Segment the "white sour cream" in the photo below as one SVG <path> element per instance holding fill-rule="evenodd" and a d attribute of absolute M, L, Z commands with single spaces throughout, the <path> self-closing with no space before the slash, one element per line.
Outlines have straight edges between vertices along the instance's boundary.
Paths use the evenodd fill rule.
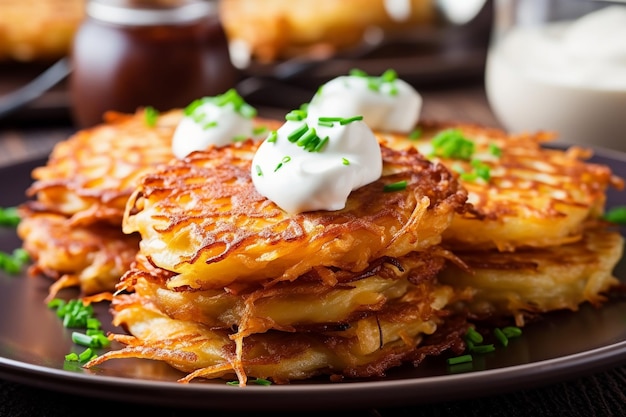
<path fill-rule="evenodd" d="M 626 150 L 626 141 L 623 136 L 626 126 L 626 6 L 609 6 L 588 14 L 576 20 L 553 22 L 538 26 L 524 26 L 514 27 L 495 43 L 489 53 L 486 70 L 486 89 L 490 104 L 495 113 L 506 128 L 513 131 L 553 130 L 558 132 L 560 140 L 569 143 L 590 144 L 622 150 Z"/>
<path fill-rule="evenodd" d="M 422 98 L 412 86 L 404 81 L 397 78 L 393 72 L 387 72 L 379 77 L 373 77 L 362 74 L 356 75 L 340 76 L 322 85 L 309 104 L 308 109 L 309 115 L 314 118 L 322 116 L 332 116 L 349 117 L 362 115 L 366 124 L 373 130 L 407 133 L 413 130 L 418 120 L 422 105 Z"/>
<path fill-rule="evenodd" d="M 203 98 L 193 103 L 185 109 L 185 115 L 175 130 L 172 142 L 172 149 L 175 156 L 181 160 L 193 151 L 206 149 L 210 145 L 221 147 L 246 138 L 261 139 L 254 136 L 253 118 L 256 114 L 255 110 L 249 105 L 233 90 L 219 96 Z"/>
<path fill-rule="evenodd" d="M 332 122 L 332 127 L 318 122 L 318 118 L 309 115 L 306 119 L 297 121 L 289 120 L 261 144 L 253 159 L 251 173 L 254 184 L 259 193 L 271 200 L 288 213 L 293 214 L 307 211 L 324 210 L 332 211 L 343 209 L 351 191 L 377 180 L 382 175 L 382 157 L 379 144 L 371 129 L 362 121 L 358 120 L 343 124 L 337 121 Z M 305 141 L 308 134 L 314 138 L 308 145 L 309 149 L 297 141 L 291 142 L 288 135 L 307 129 L 300 137 L 300 141 Z M 314 143 L 321 143 L 327 138 L 325 145 L 319 145 L 321 149 L 311 151 L 314 147 Z"/>

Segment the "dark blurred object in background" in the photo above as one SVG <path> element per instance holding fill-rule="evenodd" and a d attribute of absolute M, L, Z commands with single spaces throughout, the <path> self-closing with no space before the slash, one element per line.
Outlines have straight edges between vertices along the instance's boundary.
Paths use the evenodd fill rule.
<path fill-rule="evenodd" d="M 184 107 L 199 97 L 217 95 L 234 86 L 238 76 L 230 61 L 226 37 L 222 28 L 215 3 L 202 0 L 156 0 L 148 1 L 126 0 L 88 0 L 86 17 L 76 34 L 71 55 L 72 69 L 69 80 L 69 88 L 74 120 L 78 127 L 88 127 L 102 122 L 104 113 L 108 111 L 134 112 L 140 107 L 150 106 L 162 111 Z"/>

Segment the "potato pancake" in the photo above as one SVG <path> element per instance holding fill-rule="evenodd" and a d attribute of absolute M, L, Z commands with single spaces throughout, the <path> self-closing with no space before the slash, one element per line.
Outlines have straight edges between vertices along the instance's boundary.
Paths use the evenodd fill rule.
<path fill-rule="evenodd" d="M 487 249 L 496 248 L 502 251 L 510 251 L 520 247 L 544 247 L 573 242 L 581 238 L 586 220 L 600 215 L 604 208 L 606 189 L 611 186 L 623 188 L 623 180 L 614 177 L 608 167 L 586 162 L 591 153 L 576 146 L 564 151 L 542 147 L 553 137 L 546 133 L 510 135 L 500 130 L 465 124 L 429 123 L 420 127 L 421 133 L 417 139 L 411 139 L 406 135 L 377 133 L 380 142 L 397 150 L 413 146 L 430 159 L 441 163 L 459 174 L 459 179 L 468 192 L 468 201 L 475 209 L 455 217 L 450 228 L 444 232 L 444 241 L 450 248 L 462 250 L 467 247 Z"/>
<path fill-rule="evenodd" d="M 89 129 L 81 130 L 66 140 L 58 143 L 53 150 L 46 165 L 35 169 L 32 174 L 34 182 L 27 192 L 31 196 L 35 197 L 34 206 L 37 211 L 46 211 L 62 214 L 70 218 L 74 223 L 87 224 L 103 221 L 120 226 L 126 202 L 136 185 L 139 177 L 157 165 L 168 162 L 173 156 L 171 149 L 171 142 L 174 131 L 182 115 L 182 111 L 174 111 L 160 115 L 154 126 L 149 126 L 144 110 L 139 110 L 136 114 L 106 113 L 105 123 Z"/>
<path fill-rule="evenodd" d="M 506 253 L 495 251 L 455 251 L 456 255 L 467 265 L 469 269 L 453 265 L 446 268 L 439 276 L 440 281 L 458 289 L 465 287 L 471 288 L 475 293 L 471 301 L 464 301 L 458 307 L 469 312 L 475 319 L 497 319 L 505 317 L 513 317 L 518 326 L 522 326 L 527 318 L 551 311 L 567 309 L 576 311 L 582 303 L 588 302 L 597 306 L 606 300 L 605 294 L 620 282 L 613 276 L 613 269 L 623 254 L 623 238 L 621 234 L 602 225 L 597 225 L 586 229 L 581 240 L 569 244 L 545 248 L 528 248 Z"/>
<path fill-rule="evenodd" d="M 351 378 L 383 376 L 386 370 L 407 362 L 418 364 L 427 354 L 438 354 L 448 349 L 458 353 L 464 348 L 462 337 L 468 325 L 462 320 L 452 320 L 447 327 L 441 327 L 450 314 L 444 308 L 460 297 L 451 287 L 438 284 L 435 276 L 443 262 L 437 261 L 433 266 L 431 257 L 417 254 L 404 259 L 386 259 L 366 273 L 354 275 L 350 282 L 329 286 L 308 277 L 279 284 L 272 288 L 237 294 L 226 291 L 190 291 L 174 292 L 149 280 L 149 275 L 133 272 L 126 278 L 135 281 L 132 294 L 117 294 L 112 301 L 113 323 L 126 329 L 134 336 L 114 335 L 114 339 L 126 345 L 121 349 L 107 352 L 88 363 L 88 368 L 112 359 L 132 357 L 161 360 L 186 373 L 179 382 L 188 382 L 195 378 L 237 378 L 243 386 L 250 377 L 270 379 L 276 383 L 285 383 L 324 374 Z"/>
<path fill-rule="evenodd" d="M 58 281 L 51 289 L 51 296 L 63 287 L 78 285 L 83 293 L 88 295 L 103 291 L 112 291 L 118 280 L 128 268 L 138 249 L 138 237 L 122 234 L 122 221 L 126 202 L 142 175 L 174 158 L 171 148 L 173 134 L 183 114 L 181 109 L 159 114 L 152 126 L 144 109 L 132 114 L 110 112 L 105 115 L 105 123 L 89 129 L 82 130 L 55 146 L 46 164 L 32 171 L 34 182 L 26 192 L 32 198 L 21 207 L 22 226 L 17 230 L 24 243 L 24 247 L 34 261 L 32 273 L 42 273 Z M 253 121 L 256 126 L 272 126 L 278 123 L 272 120 L 258 118 Z"/>
<path fill-rule="evenodd" d="M 182 161 L 175 161 L 144 176 L 137 190 L 129 200 L 123 226 L 125 233 L 139 232 L 142 236 L 141 251 L 155 266 L 175 273 L 166 285 L 171 289 L 218 289 L 237 283 L 292 281 L 315 267 L 328 267 L 355 272 L 364 270 L 373 260 L 386 256 L 397 257 L 438 244 L 455 213 L 465 210 L 466 192 L 443 166 L 430 163 L 413 149 L 396 151 L 383 147 L 383 174 L 380 179 L 352 192 L 344 209 L 335 211 L 313 211 L 290 216 L 256 191 L 250 175 L 251 158 L 259 144 L 247 140 L 229 147 L 193 153 Z M 385 185 L 406 180 L 406 188 L 393 192 L 385 192 Z"/>
<path fill-rule="evenodd" d="M 23 240 L 23 247 L 30 255 L 33 263 L 29 270 L 30 274 L 44 274 L 55 281 L 50 290 L 50 297 L 54 297 L 61 288 L 74 286 L 78 286 L 84 295 L 88 295 L 113 290 L 119 279 L 128 269 L 133 261 L 138 250 L 139 235 L 124 235 L 119 227 L 115 227 L 108 224 L 94 224 L 87 226 L 70 226 L 67 218 L 61 215 L 50 213 L 26 213 L 23 207 L 21 213 L 22 218 L 17 229 L 18 236 Z"/>

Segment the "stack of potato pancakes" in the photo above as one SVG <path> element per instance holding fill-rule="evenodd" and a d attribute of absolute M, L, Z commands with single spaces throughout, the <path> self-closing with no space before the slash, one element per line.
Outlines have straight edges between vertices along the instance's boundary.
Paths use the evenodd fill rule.
<path fill-rule="evenodd" d="M 160 115 L 153 126 L 147 123 L 144 112 L 133 115 L 111 115 L 107 124 L 81 132 L 56 147 L 47 165 L 34 170 L 33 200 L 22 205 L 19 233 L 34 260 L 33 273 L 42 273 L 56 280 L 53 289 L 77 284 L 85 295 L 111 291 L 113 323 L 129 333 L 110 335 L 125 346 L 105 353 L 85 365 L 90 368 L 115 358 L 139 357 L 164 361 L 183 372 L 182 383 L 197 378 L 237 378 L 241 386 L 251 377 L 282 383 L 330 374 L 332 380 L 383 376 L 387 370 L 405 363 L 419 364 L 427 355 L 462 352 L 469 319 L 514 319 L 519 326 L 532 315 L 560 309 L 577 309 L 582 302 L 602 303 L 605 293 L 618 282 L 611 273 L 622 252 L 622 237 L 601 220 L 607 187 L 623 185 L 607 167 L 583 162 L 589 155 L 580 149 L 552 150 L 540 146 L 545 135 L 508 136 L 503 132 L 465 125 L 422 124 L 418 140 L 405 135 L 378 134 L 383 158 L 383 177 L 350 193 L 345 209 L 289 215 L 256 191 L 251 178 L 251 162 L 259 144 L 249 140 L 195 152 L 180 161 L 171 155 L 171 136 L 182 114 L 175 111 Z M 257 119 L 275 129 L 280 122 Z"/>

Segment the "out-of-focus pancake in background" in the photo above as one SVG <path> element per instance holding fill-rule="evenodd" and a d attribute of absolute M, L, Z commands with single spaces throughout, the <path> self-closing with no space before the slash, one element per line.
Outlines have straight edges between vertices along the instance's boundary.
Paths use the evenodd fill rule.
<path fill-rule="evenodd" d="M 84 15 L 84 0 L 1 0 L 0 5 L 0 61 L 17 61 L 21 62 L 44 61 L 50 61 L 64 56 L 68 53 L 73 36 Z"/>
<path fill-rule="evenodd" d="M 329 56 L 335 53 L 359 45 L 370 29 L 377 28 L 389 34 L 398 34 L 420 25 L 431 25 L 435 23 L 437 15 L 434 0 L 289 0 L 221 0 L 220 5 L 220 12 L 223 24 L 231 43 L 238 53 L 245 54 L 261 62 L 271 62 L 303 55 Z"/>

